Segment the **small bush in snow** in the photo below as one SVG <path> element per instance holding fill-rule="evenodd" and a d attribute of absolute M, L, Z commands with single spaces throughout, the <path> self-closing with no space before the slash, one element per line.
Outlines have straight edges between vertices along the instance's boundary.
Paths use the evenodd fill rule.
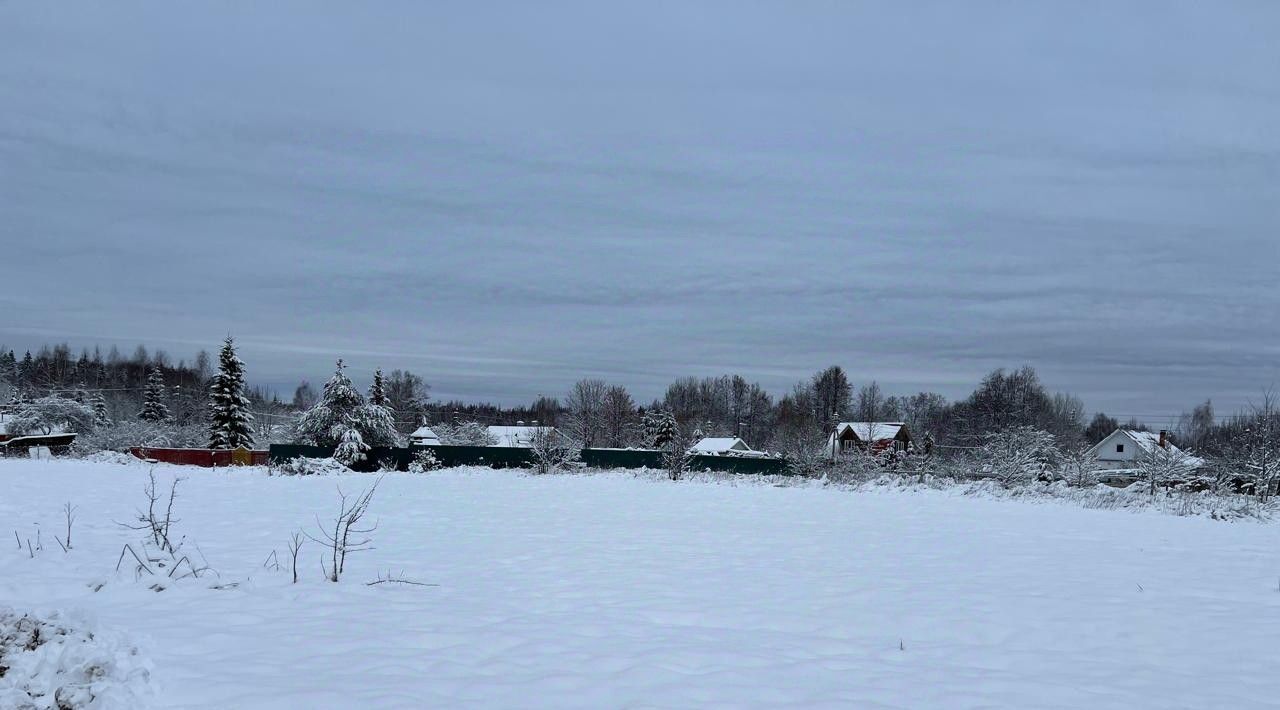
<path fill-rule="evenodd" d="M 1059 455 L 1056 468 L 1057 476 L 1071 486 L 1078 487 L 1091 487 L 1097 484 L 1098 480 L 1097 470 L 1098 464 L 1096 456 L 1091 453 L 1091 447 L 1086 445 L 1064 451 Z"/>
<path fill-rule="evenodd" d="M 670 479 L 674 481 L 679 480 L 689 471 L 693 463 L 693 455 L 691 448 L 696 442 L 684 427 L 676 427 L 673 437 L 667 442 L 663 458 L 663 466 L 668 472 Z"/>
<path fill-rule="evenodd" d="M 294 475 L 298 476 L 319 475 L 330 475 L 350 472 L 348 467 L 332 458 L 319 458 L 297 457 L 276 465 L 272 469 L 277 475 Z"/>
<path fill-rule="evenodd" d="M 408 466 L 408 472 L 413 473 L 424 473 L 441 468 L 441 465 L 438 460 L 433 451 L 427 449 L 416 453 Z"/>

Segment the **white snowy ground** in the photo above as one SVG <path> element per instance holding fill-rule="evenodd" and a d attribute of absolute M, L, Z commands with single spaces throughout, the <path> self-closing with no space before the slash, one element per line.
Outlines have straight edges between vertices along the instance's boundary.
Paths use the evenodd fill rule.
<path fill-rule="evenodd" d="M 281 478 L 250 470 L 217 471 L 158 466 L 161 482 L 181 474 L 176 531 L 198 545 L 221 579 L 186 580 L 159 593 L 113 569 L 122 546 L 140 535 L 116 526 L 139 505 L 147 467 L 81 462 L 0 461 L 0 607 L 83 618 L 136 644 L 150 665 L 155 706 L 181 708 L 343 708 L 456 707 L 1263 708 L 1280 703 L 1280 527 L 1251 521 L 1231 522 L 951 495 L 945 491 L 855 492 L 809 487 L 676 483 L 621 474 L 540 477 L 483 469 L 386 476 L 372 505 L 377 549 L 353 557 L 340 584 L 321 580 L 318 545 L 304 546 L 301 584 L 262 565 L 273 549 L 283 556 L 289 534 L 335 511 L 337 484 L 353 492 L 373 482 L 372 476 Z M 68 499 L 80 508 L 69 554 L 50 538 L 61 525 L 59 508 Z M 364 585 L 389 570 L 438 587 Z M 45 547 L 32 559 L 12 541 L 12 530 L 34 539 L 37 522 Z"/>

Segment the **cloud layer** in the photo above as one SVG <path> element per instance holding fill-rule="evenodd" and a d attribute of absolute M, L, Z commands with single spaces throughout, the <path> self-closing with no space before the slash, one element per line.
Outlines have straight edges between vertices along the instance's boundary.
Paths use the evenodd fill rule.
<path fill-rule="evenodd" d="M 339 354 L 363 371 L 404 366 L 426 375 L 438 395 L 511 401 L 560 392 L 584 373 L 621 381 L 648 398 L 676 376 L 739 371 L 777 390 L 831 362 L 899 391 L 928 388 L 959 396 L 992 366 L 1034 363 L 1052 386 L 1082 393 L 1092 410 L 1169 413 L 1211 395 L 1228 408 L 1279 378 L 1280 56 L 1273 47 L 1280 8 L 1266 3 L 1036 4 L 759 3 L 509 4 L 166 3 L 130 0 L 119 3 L 11 3 L 0 6 L 0 268 L 0 342 L 19 348 L 44 341 L 154 343 L 177 353 L 214 345 L 228 331 L 239 337 L 254 380 L 288 388 L 300 377 L 319 379 Z"/>

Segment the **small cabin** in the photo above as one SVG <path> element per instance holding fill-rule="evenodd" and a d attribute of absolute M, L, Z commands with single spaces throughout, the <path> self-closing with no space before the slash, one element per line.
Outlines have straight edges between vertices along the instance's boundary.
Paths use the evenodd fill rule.
<path fill-rule="evenodd" d="M 901 452 L 909 449 L 912 440 L 908 428 L 904 422 L 843 422 L 838 424 L 835 431 L 829 438 L 829 445 L 832 455 L 866 451 L 870 449 L 874 454 L 889 451 Z"/>
<path fill-rule="evenodd" d="M 733 456 L 750 457 L 763 456 L 764 452 L 753 451 L 741 438 L 733 437 L 707 437 L 698 441 L 689 451 L 696 455 L 721 456 Z"/>

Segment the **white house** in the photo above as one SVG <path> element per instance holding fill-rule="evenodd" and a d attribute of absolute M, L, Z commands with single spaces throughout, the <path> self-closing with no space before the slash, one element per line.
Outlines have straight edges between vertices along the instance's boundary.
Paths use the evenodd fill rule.
<path fill-rule="evenodd" d="M 532 448 L 534 437 L 541 431 L 548 430 L 554 434 L 568 441 L 568 438 L 553 427 L 516 425 L 518 426 L 487 426 L 487 433 L 497 442 L 492 446 L 522 448 Z"/>
<path fill-rule="evenodd" d="M 706 437 L 697 442 L 690 450 L 692 454 L 701 455 L 755 457 L 762 457 L 766 453 L 752 450 L 742 439 L 735 437 Z"/>
<path fill-rule="evenodd" d="M 421 426 L 410 435 L 409 440 L 411 445 L 441 445 L 440 437 L 430 428 L 426 426 Z"/>
<path fill-rule="evenodd" d="M 1157 434 L 1152 432 L 1118 429 L 1090 449 L 1090 453 L 1097 459 L 1099 468 L 1112 470 L 1134 468 L 1138 459 L 1160 448 L 1176 453 L 1184 453 L 1168 441 L 1167 432 L 1162 431 Z M 1199 467 L 1203 462 L 1200 458 L 1185 454 L 1191 467 Z"/>

